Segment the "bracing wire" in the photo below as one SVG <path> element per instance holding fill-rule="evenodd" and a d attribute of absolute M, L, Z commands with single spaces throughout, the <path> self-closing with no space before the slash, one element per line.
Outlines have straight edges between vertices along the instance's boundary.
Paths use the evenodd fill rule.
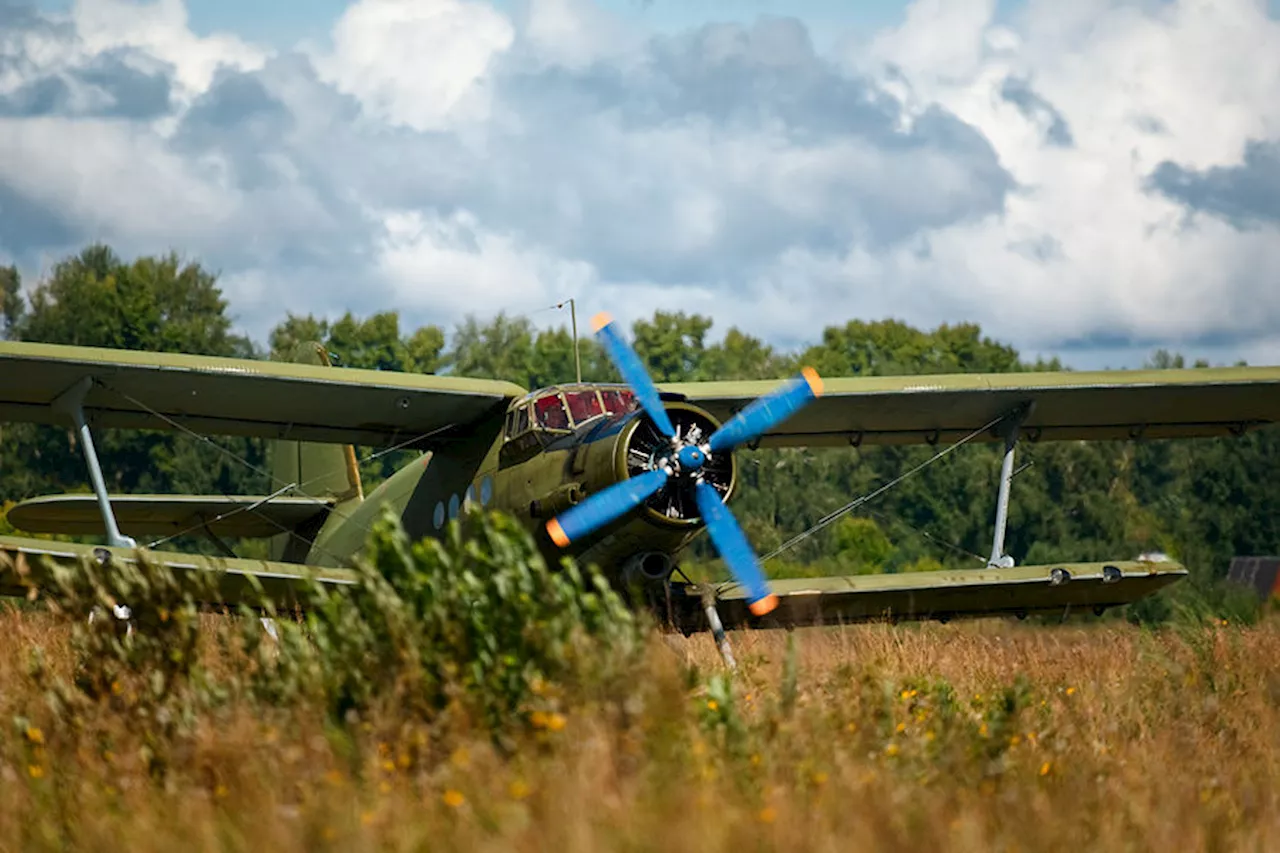
<path fill-rule="evenodd" d="M 923 462 L 870 492 L 857 498 L 822 518 L 812 526 L 784 543 L 762 558 L 761 563 L 767 562 L 828 526 L 843 515 L 878 497 L 980 435 L 999 424 L 1004 417 L 1003 415 L 993 419 L 985 425 L 973 431 L 958 441 L 939 451 Z"/>
<path fill-rule="evenodd" d="M 281 482 L 269 472 L 202 434 L 156 410 L 131 395 L 105 383 L 100 383 L 103 387 L 170 425 L 173 429 L 207 444 L 229 458 L 266 477 L 274 486 Z M 251 512 L 286 533 L 309 545 L 314 543 L 267 515 L 257 511 L 266 501 L 259 501 L 250 505 L 239 507 L 220 515 L 217 520 L 222 520 L 243 512 Z M 421 441 L 426 440 L 455 425 L 448 424 L 434 430 L 414 436 L 399 443 L 372 453 L 360 459 L 359 463 L 366 463 Z M 306 493 L 305 488 L 312 483 L 331 474 L 325 471 L 299 484 L 287 484 L 268 498 L 274 498 L 292 487 L 297 495 L 323 502 L 322 497 Z M 152 548 L 184 535 L 195 532 L 205 527 L 210 522 L 201 522 L 150 543 L 147 547 Z M 345 520 L 355 522 L 352 517 L 331 506 L 329 512 Z M 358 526 L 367 533 L 372 531 L 368 524 Z M 330 553 L 330 557 L 341 560 L 337 555 Z"/>

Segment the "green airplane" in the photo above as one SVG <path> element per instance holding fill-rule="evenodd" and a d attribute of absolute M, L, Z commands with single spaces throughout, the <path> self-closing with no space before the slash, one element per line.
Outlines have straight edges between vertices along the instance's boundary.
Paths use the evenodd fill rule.
<path fill-rule="evenodd" d="M 1133 602 L 1187 575 L 1184 567 L 1160 556 L 1103 562 L 1016 566 L 1003 548 L 1016 442 L 1233 436 L 1280 419 L 1280 367 L 885 377 L 820 378 L 811 369 L 782 384 L 752 381 L 654 384 L 612 320 L 602 314 L 595 322 L 597 336 L 625 381 L 619 384 L 575 383 L 529 391 L 508 382 L 331 367 L 323 346 L 309 345 L 290 363 L 10 342 L 0 344 L 0 421 L 74 426 L 95 493 L 34 498 L 13 506 L 7 520 L 27 533 L 106 536 L 101 546 L 19 537 L 0 537 L 0 594 L 24 595 L 48 562 L 94 560 L 102 567 L 142 557 L 180 571 L 218 572 L 220 603 L 238 603 L 252 578 L 284 604 L 304 577 L 342 586 L 356 581 L 349 567 L 376 519 L 390 507 L 412 537 L 441 536 L 448 523 L 472 506 L 504 510 L 525 522 L 550 559 L 566 553 L 602 568 L 621 589 L 646 591 L 639 606 L 651 606 L 661 622 L 684 633 L 740 627 L 786 627 L 878 619 L 948 619 L 975 615 L 1096 612 Z M 950 445 L 964 440 L 1004 443 L 990 560 L 986 569 L 771 581 L 728 508 L 737 486 L 737 450 L 766 446 Z M 261 496 L 108 494 L 93 444 L 94 428 L 178 430 L 196 435 L 258 436 L 272 440 L 273 493 Z M 354 446 L 418 449 L 422 454 L 365 496 L 355 460 Z M 677 570 L 680 553 L 705 529 L 733 579 L 710 585 L 688 583 Z M 227 553 L 221 558 L 140 548 L 135 536 L 207 535 Z M 223 537 L 269 537 L 271 560 L 236 558 Z"/>

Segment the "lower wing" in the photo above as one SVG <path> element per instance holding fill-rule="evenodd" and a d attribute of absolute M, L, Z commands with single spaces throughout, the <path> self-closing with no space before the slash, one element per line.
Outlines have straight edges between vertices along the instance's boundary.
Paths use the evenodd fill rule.
<path fill-rule="evenodd" d="M 1130 604 L 1186 576 L 1188 571 L 1176 562 L 1119 561 L 1108 563 L 1084 563 L 836 577 L 776 579 L 769 582 L 780 603 L 775 610 L 763 617 L 754 617 L 748 610 L 747 591 L 735 582 L 708 585 L 672 584 L 670 620 L 684 633 L 708 630 L 703 591 L 713 594 L 716 608 L 725 627 L 784 628 L 878 620 L 923 620 L 1002 615 L 1099 613 L 1108 608 Z"/>
<path fill-rule="evenodd" d="M 703 592 L 710 596 L 726 627 L 781 628 L 887 619 L 892 620 L 946 619 L 982 615 L 1049 613 L 1068 615 L 1130 604 L 1186 576 L 1187 570 L 1175 562 L 1116 562 L 819 578 L 781 579 L 771 582 L 780 605 L 765 617 L 751 616 L 745 589 L 734 583 L 703 585 L 672 583 L 669 618 L 673 626 L 687 634 L 708 629 Z M 212 558 L 176 552 L 148 551 L 148 560 L 178 573 L 211 571 L 218 573 L 216 600 L 204 602 L 213 605 L 261 604 L 260 594 L 284 608 L 296 603 L 295 595 L 304 583 L 315 581 L 334 587 L 357 584 L 356 574 L 342 569 L 322 569 L 296 564 L 236 558 Z M 24 596 L 39 585 L 50 563 L 69 564 L 91 559 L 102 565 L 137 561 L 137 554 L 130 549 L 0 536 L 0 595 Z"/>

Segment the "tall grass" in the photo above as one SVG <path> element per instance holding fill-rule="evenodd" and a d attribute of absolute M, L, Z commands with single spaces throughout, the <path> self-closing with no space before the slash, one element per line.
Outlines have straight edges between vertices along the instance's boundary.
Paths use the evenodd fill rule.
<path fill-rule="evenodd" d="M 1153 631 L 1121 623 L 1043 627 L 993 620 L 949 625 L 863 626 L 733 635 L 740 671 L 725 674 L 709 638 L 662 636 L 629 619 L 590 573 L 551 571 L 517 530 L 493 518 L 441 546 L 408 544 L 392 525 L 379 530 L 364 569 L 396 580 L 350 597 L 314 591 L 306 620 L 282 620 L 281 643 L 264 642 L 255 617 L 196 613 L 170 578 L 145 572 L 129 583 L 157 584 L 168 616 L 125 636 L 82 613 L 114 585 L 73 575 L 49 593 L 55 608 L 11 610 L 0 617 L 0 719 L 13 722 L 0 754 L 6 804 L 0 815 L 0 849 L 315 849 L 624 850 L 793 849 L 815 850 L 1280 849 L 1280 629 L 1271 619 L 1252 625 L 1213 623 Z"/>

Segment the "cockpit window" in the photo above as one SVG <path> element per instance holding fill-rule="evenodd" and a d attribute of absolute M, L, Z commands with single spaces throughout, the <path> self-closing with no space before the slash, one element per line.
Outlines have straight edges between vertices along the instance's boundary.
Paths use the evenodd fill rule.
<path fill-rule="evenodd" d="M 569 418 L 563 402 L 558 394 L 550 394 L 535 401 L 534 405 L 536 422 L 539 426 L 548 429 L 569 430 Z"/>
<path fill-rule="evenodd" d="M 517 411 L 513 429 L 510 435 L 518 435 L 529 429 L 529 414 L 527 405 L 522 405 Z"/>
<path fill-rule="evenodd" d="M 565 396 L 568 402 L 569 410 L 575 424 L 579 424 L 595 416 L 602 414 L 603 410 L 598 395 L 594 389 L 565 392 Z"/>

